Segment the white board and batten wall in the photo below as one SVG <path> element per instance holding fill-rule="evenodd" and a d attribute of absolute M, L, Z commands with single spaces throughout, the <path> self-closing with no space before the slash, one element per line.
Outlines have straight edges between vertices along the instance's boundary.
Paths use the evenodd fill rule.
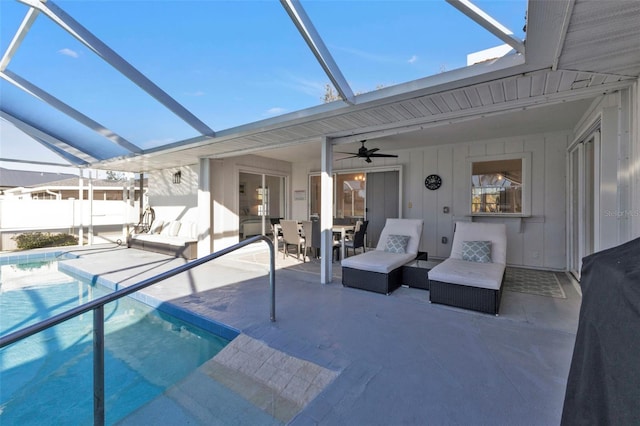
<path fill-rule="evenodd" d="M 399 158 L 377 160 L 375 166 L 402 167 L 403 218 L 423 218 L 424 226 L 421 250 L 428 252 L 431 258 L 447 258 L 450 252 L 455 220 L 504 222 L 508 230 L 508 260 L 509 265 L 535 268 L 565 270 L 567 263 L 567 149 L 596 116 L 602 120 L 602 143 L 600 195 L 601 207 L 614 206 L 619 210 L 636 212 L 640 205 L 640 168 L 639 105 L 640 91 L 637 84 L 628 91 L 599 99 L 573 130 L 478 141 L 469 141 L 437 146 L 428 146 L 395 152 Z M 238 173 L 242 171 L 287 176 L 287 216 L 298 219 L 308 218 L 308 174 L 319 171 L 319 159 L 310 156 L 306 162 L 292 163 L 251 155 L 223 159 L 201 160 L 201 165 L 180 167 L 182 184 L 173 184 L 174 169 L 151 173 L 149 177 L 149 199 L 158 217 L 198 221 L 199 225 L 211 223 L 212 229 L 200 226 L 199 232 L 211 238 L 210 251 L 223 248 L 238 242 Z M 525 153 L 531 157 L 531 215 L 522 218 L 506 217 L 470 217 L 470 162 L 493 156 L 520 155 Z M 600 211 L 595 214 L 601 222 L 600 248 L 604 248 L 624 242 L 640 234 L 640 216 L 610 217 Z M 436 192 L 425 189 L 424 180 L 429 173 L 442 176 L 442 185 Z M 358 160 L 340 162 L 340 168 L 368 170 L 369 166 Z M 208 184 L 198 181 L 204 164 L 208 169 Z M 295 191 L 305 193 L 305 198 L 294 200 L 291 195 Z M 198 208 L 205 200 L 209 209 Z M 605 188 L 617 188 L 607 192 Z"/>
<path fill-rule="evenodd" d="M 565 230 L 566 226 L 565 199 L 566 173 L 566 150 L 570 135 L 569 131 L 557 133 L 532 135 L 492 140 L 428 147 L 411 151 L 409 155 L 404 154 L 398 159 L 406 161 L 404 186 L 405 198 L 403 213 L 406 218 L 421 218 L 425 221 L 421 248 L 434 258 L 447 258 L 450 253 L 455 221 L 505 223 L 507 227 L 508 248 L 507 261 L 510 265 L 527 267 L 564 270 L 566 265 Z M 482 161 L 486 156 L 517 155 L 531 153 L 531 215 L 527 217 L 470 217 L 470 161 Z M 442 186 L 434 192 L 424 187 L 424 178 L 432 173 L 442 177 Z"/>
<path fill-rule="evenodd" d="M 508 255 L 507 260 L 510 265 L 535 268 L 565 270 L 566 264 L 566 208 L 565 204 L 566 184 L 566 163 L 567 147 L 572 135 L 570 131 L 467 142 L 394 151 L 398 158 L 376 159 L 375 167 L 380 166 L 391 167 L 397 165 L 402 167 L 403 202 L 402 217 L 407 218 L 422 218 L 424 222 L 421 250 L 428 252 L 430 258 L 445 258 L 449 256 L 455 221 L 485 221 L 506 223 L 508 232 Z M 481 161 L 484 156 L 517 155 L 531 153 L 531 216 L 523 218 L 503 217 L 470 217 L 470 161 Z M 292 179 L 297 188 L 306 188 L 309 173 L 317 172 L 319 164 L 311 160 L 307 162 L 293 165 Z M 431 174 L 439 174 L 442 179 L 442 186 L 433 192 L 424 186 L 425 177 Z M 305 217 L 307 213 L 307 201 L 294 204 L 293 209 L 295 217 Z M 356 158 L 355 162 L 340 165 L 352 170 L 360 167 L 365 171 L 371 167 Z M 446 237 L 447 242 L 442 244 L 442 237 Z M 444 207 L 448 207 L 448 213 L 444 213 Z M 338 167 L 333 172 L 341 172 Z"/>

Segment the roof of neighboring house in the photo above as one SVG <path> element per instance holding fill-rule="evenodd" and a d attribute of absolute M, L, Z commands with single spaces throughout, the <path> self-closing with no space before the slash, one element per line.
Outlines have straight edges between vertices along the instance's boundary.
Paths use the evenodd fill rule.
<path fill-rule="evenodd" d="M 46 186 L 50 188 L 71 187 L 77 188 L 79 185 L 79 177 L 72 177 L 65 179 L 59 180 L 47 183 Z M 125 181 L 102 179 L 93 179 L 91 183 L 93 187 L 115 187 L 121 189 L 125 185 Z M 88 187 L 89 183 L 88 179 L 85 178 L 83 184 L 85 189 Z M 135 183 L 136 187 L 137 187 L 139 180 L 136 178 Z M 145 186 L 147 182 L 145 177 L 144 182 Z"/>
<path fill-rule="evenodd" d="M 47 189 L 67 187 L 78 188 L 79 184 L 79 177 L 71 174 L 44 172 L 23 171 L 0 168 L 0 188 L 8 189 L 11 188 L 38 188 Z M 103 179 L 93 179 L 91 182 L 93 187 L 109 187 L 121 189 L 126 182 L 122 181 Z M 89 182 L 85 177 L 83 184 L 84 188 L 88 188 Z M 140 179 L 136 179 L 134 184 L 137 188 Z M 143 181 L 146 186 L 147 182 L 146 177 Z"/>
<path fill-rule="evenodd" d="M 16 170 L 0 168 L 0 187 L 4 188 L 19 187 L 28 187 L 41 185 L 56 181 L 75 178 L 77 179 L 77 175 L 69 174 L 46 172 L 40 172 Z"/>

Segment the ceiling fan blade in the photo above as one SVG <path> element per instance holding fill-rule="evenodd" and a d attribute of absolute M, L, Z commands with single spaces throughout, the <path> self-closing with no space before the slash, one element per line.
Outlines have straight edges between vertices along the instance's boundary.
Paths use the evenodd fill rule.
<path fill-rule="evenodd" d="M 340 158 L 335 158 L 334 161 L 342 160 L 352 158 L 357 158 L 360 156 L 356 155 L 351 155 L 346 157 Z M 343 153 L 346 154 L 353 154 L 351 153 Z"/>
<path fill-rule="evenodd" d="M 393 158 L 397 158 L 398 156 L 399 155 L 387 154 L 372 154 L 368 156 L 371 157 L 376 157 L 381 158 L 379 157 Z"/>
<path fill-rule="evenodd" d="M 373 148 L 368 150 L 367 149 L 366 155 L 370 155 L 380 150 L 378 149 L 380 148 Z"/>

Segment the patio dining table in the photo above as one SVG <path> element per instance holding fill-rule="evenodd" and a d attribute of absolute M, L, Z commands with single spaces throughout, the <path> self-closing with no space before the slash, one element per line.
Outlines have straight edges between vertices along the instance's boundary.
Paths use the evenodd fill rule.
<path fill-rule="evenodd" d="M 355 229 L 355 225 L 333 225 L 332 230 L 333 234 L 339 235 L 341 244 L 340 253 L 341 259 L 343 259 L 345 255 L 345 241 L 346 233 Z M 281 235 L 281 224 L 274 224 L 274 231 Z M 304 236 L 302 228 L 300 221 L 298 225 L 300 235 Z M 277 241 L 277 237 L 278 236 L 274 235 L 274 240 Z"/>
<path fill-rule="evenodd" d="M 353 231 L 356 227 L 353 225 L 333 225 L 332 230 L 333 234 L 340 234 L 340 240 L 341 244 L 340 251 L 340 259 L 344 259 L 345 255 L 345 239 L 347 231 Z"/>

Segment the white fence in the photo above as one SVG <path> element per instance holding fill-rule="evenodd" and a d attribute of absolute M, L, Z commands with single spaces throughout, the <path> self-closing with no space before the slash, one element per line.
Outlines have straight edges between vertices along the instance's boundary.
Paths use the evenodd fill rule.
<path fill-rule="evenodd" d="M 15 242 L 12 237 L 27 232 L 55 232 L 68 233 L 78 237 L 82 236 L 83 243 L 89 243 L 114 242 L 126 235 L 127 227 L 138 222 L 139 212 L 138 202 L 132 204 L 128 201 L 116 200 L 107 201 L 103 200 L 95 200 L 91 203 L 87 200 L 20 200 L 6 199 L 0 201 L 0 250 L 12 250 L 16 248 Z"/>

